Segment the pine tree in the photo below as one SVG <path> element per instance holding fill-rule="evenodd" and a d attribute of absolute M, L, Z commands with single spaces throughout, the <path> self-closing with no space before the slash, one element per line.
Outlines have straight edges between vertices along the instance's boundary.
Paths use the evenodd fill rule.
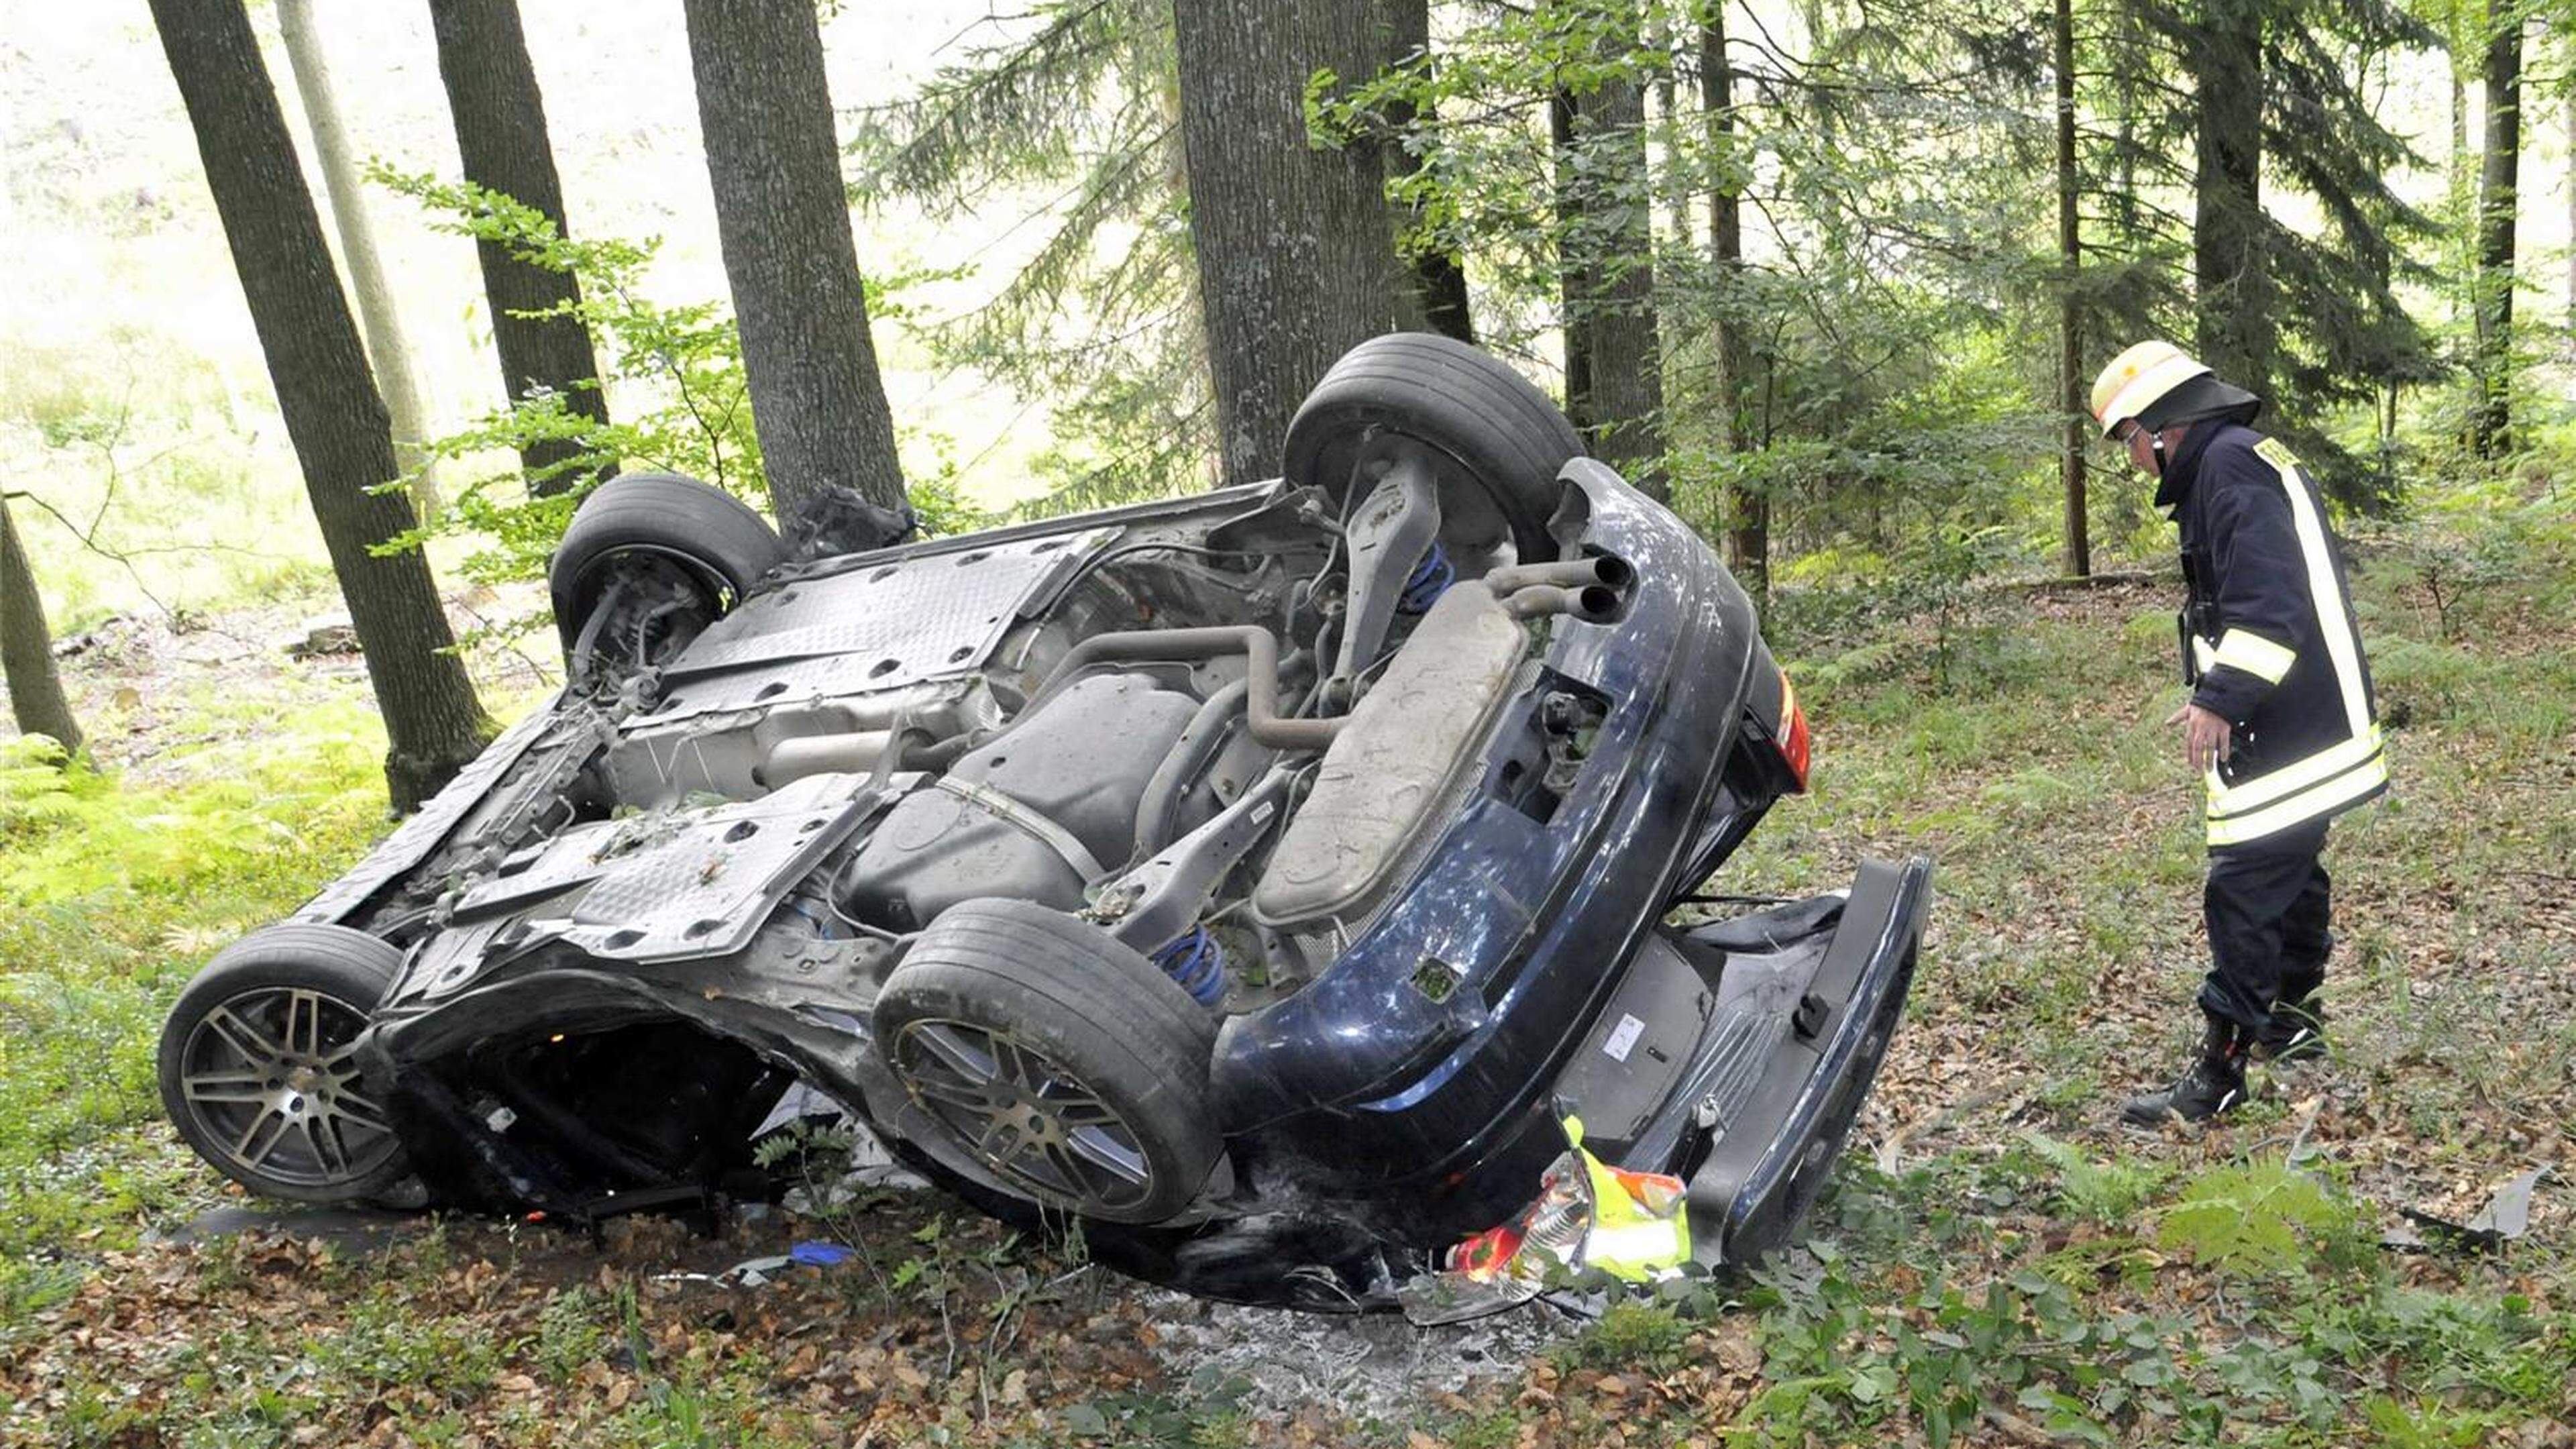
<path fill-rule="evenodd" d="M 1019 25 L 997 18 L 959 39 L 956 58 L 899 102 L 862 113 L 854 147 L 861 164 L 853 196 L 913 201 L 936 223 L 973 210 L 998 188 L 1042 191 L 1059 199 L 1029 218 L 1034 251 L 981 306 L 917 338 L 943 367 L 970 367 L 1048 410 L 1054 444 L 1033 461 L 1051 491 L 1037 506 L 1053 510 L 1099 506 L 1204 486 L 1213 449 L 1212 402 L 1185 183 L 1170 0 L 1041 0 Z"/>
<path fill-rule="evenodd" d="M 2343 404 L 2375 404 L 2384 384 L 2428 381 L 2439 371 L 2424 337 L 2396 294 L 2396 285 L 2420 270 L 2407 250 L 2431 232 L 2432 221 L 2392 192 L 2387 178 L 2414 154 L 2370 109 L 2350 57 L 2432 40 L 2431 31 L 2388 0 L 2141 0 L 2141 16 L 2191 81 L 2188 93 L 2147 91 L 2153 133 L 2192 139 L 2194 319 L 2203 361 L 2270 400 L 2266 426 L 2290 439 L 2328 488 L 2350 504 L 2386 504 L 2375 475 L 2330 438 L 2326 425 Z M 2291 225 L 2259 193 L 2271 190 L 2304 195 L 2324 218 L 2314 236 Z"/>
<path fill-rule="evenodd" d="M 2193 87 L 2194 197 L 2193 264 L 2197 357 L 2220 375 L 2258 394 L 2269 393 L 2275 346 L 2274 303 L 2268 243 L 2275 238 L 2260 193 L 2265 134 L 2265 0 L 2203 0 L 2184 58 Z"/>
<path fill-rule="evenodd" d="M 2061 265 L 2059 308 L 2058 406 L 2063 415 L 2060 470 L 2063 505 L 2064 568 L 2068 575 L 2081 578 L 2091 574 L 2086 468 L 2088 391 L 2084 375 L 2083 306 L 2080 284 L 2083 261 L 2081 218 L 2082 176 L 2078 156 L 2075 63 L 2076 41 L 2072 0 L 2054 0 L 2051 30 L 2055 109 L 2054 127 L 2058 254 Z"/>

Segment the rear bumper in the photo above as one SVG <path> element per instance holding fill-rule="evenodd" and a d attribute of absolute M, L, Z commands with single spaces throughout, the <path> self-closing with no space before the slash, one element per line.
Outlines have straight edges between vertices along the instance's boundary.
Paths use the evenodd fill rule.
<path fill-rule="evenodd" d="M 1874 861 L 1863 864 L 1806 987 L 1796 998 L 1789 1029 L 1771 1052 L 1758 1081 L 1688 1174 L 1688 1206 L 1699 1257 L 1740 1264 L 1784 1244 L 1822 1187 L 1883 1062 L 1912 980 L 1930 903 L 1930 861 L 1918 855 L 1900 866 Z M 1707 932 L 1691 943 L 1710 951 Z"/>

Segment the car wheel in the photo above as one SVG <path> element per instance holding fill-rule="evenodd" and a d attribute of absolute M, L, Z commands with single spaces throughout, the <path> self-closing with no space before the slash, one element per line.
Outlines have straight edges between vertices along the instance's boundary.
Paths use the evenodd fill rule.
<path fill-rule="evenodd" d="M 354 1045 L 402 965 L 402 952 L 381 939 L 340 926 L 288 923 L 257 931 L 218 954 L 184 989 L 164 1025 L 158 1048 L 158 1082 L 165 1109 L 187 1143 L 217 1169 L 259 1195 L 311 1203 L 350 1203 L 383 1197 L 405 1178 L 409 1167 L 380 1098 L 362 1082 Z"/>
<path fill-rule="evenodd" d="M 961 903 L 937 916 L 890 975 L 874 1009 L 875 1037 L 889 1067 L 944 1138 L 1010 1189 L 1044 1205 L 1111 1222 L 1148 1223 L 1168 1218 L 1187 1205 L 1205 1181 L 1221 1149 L 1206 1097 L 1215 1024 L 1210 1014 L 1148 959 L 1083 921 L 1024 901 L 984 900 Z"/>
<path fill-rule="evenodd" d="M 660 641 L 681 641 L 728 610 L 758 579 L 787 559 L 788 550 L 766 520 L 743 501 L 711 485 L 675 473 L 623 474 L 586 497 L 558 545 L 549 566 L 550 594 L 567 655 L 574 653 L 585 629 L 620 577 L 649 586 L 641 593 L 658 603 L 678 600 L 686 619 L 640 610 L 636 620 Z M 620 653 L 652 654 L 651 642 L 627 641 Z"/>
<path fill-rule="evenodd" d="M 1507 542 L 1520 562 L 1555 557 L 1546 526 L 1559 498 L 1558 471 L 1585 450 L 1574 427 L 1543 393 L 1506 363 L 1472 346 L 1432 333 L 1392 333 L 1367 340 L 1347 352 L 1314 387 L 1290 423 L 1284 451 L 1284 477 L 1343 499 L 1364 445 L 1377 432 L 1395 432 L 1427 444 L 1456 466 L 1457 475 L 1442 477 L 1440 543 L 1461 568 L 1502 561 L 1501 548 Z"/>

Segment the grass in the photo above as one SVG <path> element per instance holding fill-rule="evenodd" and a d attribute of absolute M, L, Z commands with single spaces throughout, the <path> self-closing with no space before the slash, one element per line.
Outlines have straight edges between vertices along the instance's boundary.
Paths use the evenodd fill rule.
<path fill-rule="evenodd" d="M 1488 1387 L 1335 1422 L 1259 1411 L 1228 1386 L 1169 1382 L 1143 1345 L 1153 1310 L 1125 1285 L 922 1200 L 877 1202 L 829 1221 L 863 1258 L 747 1296 L 691 1291 L 656 1276 L 766 1252 L 815 1225 L 773 1224 L 704 1245 L 649 1227 L 598 1256 L 575 1241 L 464 1221 L 361 1263 L 255 1238 L 184 1250 L 141 1241 L 217 1195 L 156 1118 L 150 1055 L 160 1012 L 196 964 L 242 929 L 289 909 L 382 829 L 379 740 L 355 680 L 303 675 L 161 708 L 166 751 L 118 776 L 66 777 L 22 754 L 0 759 L 0 1442 L 271 1445 L 312 1424 L 353 1443 L 387 1422 L 413 1443 L 668 1445 L 876 1442 L 1201 1444 L 1630 1442 L 2455 1445 L 2515 1442 L 2576 1418 L 2576 1236 L 2563 1185 L 2540 1190 L 2531 1235 L 2494 1256 L 2392 1255 L 2376 1243 L 2402 1206 L 2465 1219 L 2500 1178 L 2540 1162 L 2576 1163 L 2576 815 L 2565 803 L 2576 769 L 2576 523 L 2542 508 L 2444 519 L 2374 543 L 2357 589 L 2397 761 L 2394 797 L 2335 829 L 2340 946 L 2330 989 L 2334 1060 L 2278 1073 L 2235 1121 L 2209 1134 L 2134 1136 L 2109 1125 L 2111 1101 L 2181 1062 L 2200 959 L 2196 801 L 2161 720 L 2174 704 L 2164 590 L 1980 591 L 1938 623 L 1948 647 L 1935 669 L 1931 619 L 1852 616 L 1774 631 L 1818 731 L 1815 793 L 1780 807 L 1718 884 L 1725 890 L 1806 892 L 1844 880 L 1863 855 L 1927 850 L 1938 859 L 1936 919 L 1909 1018 L 1806 1251 L 1629 1303 Z"/>

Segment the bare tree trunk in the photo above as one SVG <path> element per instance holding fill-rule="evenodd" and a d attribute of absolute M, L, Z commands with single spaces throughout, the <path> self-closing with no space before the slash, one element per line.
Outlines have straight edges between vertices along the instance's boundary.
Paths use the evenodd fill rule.
<path fill-rule="evenodd" d="M 2061 264 L 2059 394 L 2063 433 L 2061 464 L 2066 570 L 2074 578 L 2091 575 L 2086 489 L 2086 388 L 2083 376 L 2082 306 L 2079 290 L 2081 264 L 2080 183 L 2077 148 L 2072 0 L 2055 0 L 2052 31 L 2056 110 L 2055 141 L 2059 252 Z"/>
<path fill-rule="evenodd" d="M 376 382 L 389 412 L 398 467 L 409 480 L 416 511 L 425 519 L 436 517 L 443 505 L 438 482 L 423 446 L 429 431 L 393 293 L 384 275 L 359 179 L 312 12 L 313 0 L 277 0 L 278 20 L 293 79 L 303 107 Z"/>
<path fill-rule="evenodd" d="M 1398 282 L 1379 148 L 1365 143 L 1321 150 L 1309 143 L 1304 101 L 1308 80 L 1319 68 L 1350 78 L 1372 73 L 1381 53 L 1371 31 L 1369 0 L 1173 0 L 1183 136 L 1189 180 L 1190 220 L 1206 324 L 1223 478 L 1237 483 L 1276 475 L 1289 419 L 1315 381 L 1350 347 L 1393 326 Z"/>
<path fill-rule="evenodd" d="M 403 493 L 370 491 L 397 476 L 390 430 L 242 0 L 149 0 L 164 50 L 194 130 L 201 159 L 316 517 L 362 648 L 389 739 L 387 777 L 396 809 L 410 810 L 478 753 L 490 730 L 453 643 L 426 560 L 417 550 L 378 556 L 371 547 L 413 527 L 417 518 Z"/>
<path fill-rule="evenodd" d="M 433 29 L 465 179 L 542 213 L 560 236 L 569 232 L 543 106 L 515 0 L 429 0 Z M 517 258 L 503 242 L 484 240 L 477 247 L 506 396 L 514 403 L 539 395 L 556 396 L 567 411 L 604 429 L 609 419 L 593 343 L 586 324 L 569 310 L 581 302 L 578 281 L 571 274 Z M 567 491 L 579 480 L 566 466 L 586 451 L 572 439 L 547 439 L 521 450 L 531 493 L 546 495 Z M 602 479 L 616 472 L 613 462 L 599 469 Z"/>
<path fill-rule="evenodd" d="M 0 674 L 5 676 L 16 727 L 22 734 L 51 736 L 70 754 L 78 754 L 84 738 L 63 692 L 52 650 L 51 634 L 25 552 L 10 517 L 5 494 L 0 494 Z"/>
<path fill-rule="evenodd" d="M 1741 232 L 1741 200 L 1747 177 L 1735 148 L 1736 116 L 1725 24 L 1727 0 L 1707 0 L 1699 38 L 1703 111 L 1712 166 L 1710 249 L 1719 292 L 1715 345 L 1722 442 L 1729 453 L 1751 450 L 1750 399 L 1752 363 L 1741 291 L 1744 269 Z M 1759 605 L 1767 608 L 1769 498 L 1763 490 L 1739 480 L 1728 489 L 1725 548 L 1728 565 Z"/>
<path fill-rule="evenodd" d="M 1434 331 L 1471 344 L 1475 341 L 1466 279 L 1460 254 L 1435 239 L 1419 236 L 1423 207 L 1414 202 L 1397 206 L 1395 224 L 1405 239 L 1400 247 L 1405 274 L 1399 300 L 1406 329 Z M 1429 55 L 1429 0 L 1388 0 L 1388 64 Z M 1422 158 L 1400 145 L 1385 148 L 1384 159 L 1391 182 L 1399 183 L 1420 171 Z M 1390 106 L 1390 123 L 1399 136 L 1419 118 L 1409 101 Z"/>
<path fill-rule="evenodd" d="M 1591 451 L 1652 497 L 1664 499 L 1661 358 L 1654 284 L 1652 224 L 1653 190 L 1646 145 L 1644 86 L 1634 79 L 1610 78 L 1578 91 L 1559 90 L 1550 105 L 1560 226 L 1558 241 L 1567 333 L 1569 410 Z M 1607 58 L 1640 45 L 1639 15 L 1633 0 L 1549 0 L 1548 8 L 1576 23 L 1598 22 Z M 1586 374 L 1578 411 L 1575 375 L 1578 354 Z"/>
<path fill-rule="evenodd" d="M 843 181 L 816 13 L 812 0 L 686 0 L 685 9 L 699 110 L 727 277 L 741 332 L 746 377 L 774 510 L 784 522 L 801 502 L 837 487 L 853 489 L 880 507 L 902 507 L 906 495 L 893 424 L 872 340 Z"/>
<path fill-rule="evenodd" d="M 2512 394 L 2516 376 L 2513 333 L 2519 152 L 2521 143 L 2520 91 L 2523 62 L 2522 22 L 2519 7 L 2510 0 L 2489 0 L 2483 66 L 2485 128 L 2477 229 L 2478 252 L 2474 287 L 2476 375 L 2481 397 L 2471 420 L 2471 447 L 2481 457 L 2497 457 L 2512 451 Z"/>

